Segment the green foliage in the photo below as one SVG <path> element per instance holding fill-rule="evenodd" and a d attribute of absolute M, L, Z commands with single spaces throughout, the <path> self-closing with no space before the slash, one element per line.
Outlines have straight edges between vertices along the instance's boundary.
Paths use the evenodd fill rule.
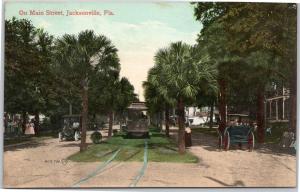
<path fill-rule="evenodd" d="M 121 147 L 120 153 L 116 156 L 116 161 L 143 161 L 144 149 L 144 139 L 124 139 L 123 136 L 118 134 L 118 135 L 111 137 L 108 141 L 103 142 L 99 145 L 93 145 L 88 148 L 88 150 L 82 153 L 77 153 L 69 157 L 68 159 L 79 162 L 86 162 L 105 161 L 110 158 L 113 153 Z M 159 133 L 159 129 L 151 129 L 152 135 L 148 142 L 148 161 L 157 162 L 172 162 L 193 163 L 197 163 L 198 159 L 197 157 L 188 152 L 184 155 L 179 155 L 176 148 L 176 144 L 170 139 Z"/>
<path fill-rule="evenodd" d="M 5 111 L 12 114 L 21 113 L 34 114 L 39 113 L 50 117 L 50 123 L 52 128 L 60 128 L 61 117 L 69 112 L 69 106 L 72 106 L 73 114 L 80 114 L 82 109 L 82 94 L 83 82 L 87 83 L 89 88 L 88 95 L 90 114 L 105 113 L 111 110 L 118 111 L 124 110 L 137 97 L 134 93 L 134 88 L 126 78 L 119 78 L 120 68 L 120 64 L 117 50 L 109 39 L 102 35 L 98 35 L 93 31 L 89 30 L 83 31 L 76 35 L 66 34 L 59 38 L 55 39 L 42 29 L 34 27 L 29 20 L 13 18 L 5 21 L 5 95 Z"/>
<path fill-rule="evenodd" d="M 284 83 L 284 87 L 292 85 L 289 81 L 293 82 L 291 75 L 295 69 L 296 61 L 296 5 L 284 3 L 223 3 L 213 2 L 209 3 L 200 2 L 193 3 L 195 17 L 202 23 L 203 27 L 197 39 L 199 45 L 204 45 L 203 51 L 207 53 L 212 64 L 217 66 L 219 79 L 225 79 L 228 85 L 229 104 L 234 108 L 238 108 L 253 111 L 256 93 L 260 90 L 268 90 L 273 83 L 280 84 Z M 249 105 L 243 107 L 246 103 Z"/>
<path fill-rule="evenodd" d="M 54 103 L 52 95 L 54 94 L 51 80 L 52 76 L 50 69 L 51 52 L 53 47 L 53 37 L 46 32 L 33 26 L 30 21 L 23 19 L 17 20 L 15 17 L 10 20 L 6 20 L 5 23 L 5 87 L 4 92 L 5 90 L 5 111 L 12 113 L 31 112 L 29 113 L 45 112 L 50 105 Z"/>
<path fill-rule="evenodd" d="M 91 137 L 92 142 L 95 144 L 99 144 L 100 143 L 102 138 L 102 134 L 100 132 L 96 131 L 92 133 L 90 137 Z"/>
<path fill-rule="evenodd" d="M 281 57 L 287 59 L 276 63 L 261 61 L 268 57 L 253 58 L 259 59 L 256 61 L 250 64 L 264 67 L 268 66 L 272 67 L 272 72 L 282 78 L 288 74 L 288 70 L 292 69 L 291 65 L 294 65 L 296 60 L 296 40 L 296 4 L 280 3 L 263 3 L 197 3 L 195 6 L 195 16 L 203 25 L 203 29 L 201 30 L 200 39 L 209 40 L 210 42 L 214 42 L 216 48 L 222 46 L 224 50 L 228 50 L 229 53 L 241 57 L 247 57 L 252 54 L 262 52 L 265 56 L 268 54 L 272 57 Z M 224 37 L 226 37 L 226 42 L 219 40 Z M 220 29 L 218 31 L 215 30 L 216 26 Z M 217 31 L 216 35 L 214 35 L 213 31 Z M 284 69 L 280 68 L 284 66 L 286 67 Z"/>
<path fill-rule="evenodd" d="M 288 122 L 279 122 L 275 123 L 269 123 L 267 124 L 267 128 L 269 128 L 270 126 L 272 134 L 271 135 L 267 134 L 266 135 L 265 142 L 268 143 L 279 143 L 281 141 L 283 133 L 286 131 L 288 131 L 288 126 L 289 128 Z"/>
<path fill-rule="evenodd" d="M 155 56 L 155 66 L 149 71 L 147 80 L 144 84 L 146 101 L 152 105 L 156 104 L 157 107 L 161 107 L 163 102 L 174 106 L 179 98 L 183 98 L 187 104 L 195 103 L 195 99 L 199 92 L 211 92 L 211 94 L 216 93 L 216 72 L 215 68 L 207 63 L 207 59 L 203 55 L 199 54 L 199 50 L 197 47 L 193 47 L 181 42 L 177 42 L 171 44 L 168 48 L 160 49 Z"/>

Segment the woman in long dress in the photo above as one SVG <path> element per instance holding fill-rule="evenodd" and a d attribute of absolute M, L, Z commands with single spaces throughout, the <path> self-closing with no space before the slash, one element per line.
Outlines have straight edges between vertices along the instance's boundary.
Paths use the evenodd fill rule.
<path fill-rule="evenodd" d="M 35 133 L 34 128 L 34 124 L 35 123 L 31 122 L 27 124 L 26 123 L 26 127 L 25 134 L 28 135 L 34 135 Z"/>

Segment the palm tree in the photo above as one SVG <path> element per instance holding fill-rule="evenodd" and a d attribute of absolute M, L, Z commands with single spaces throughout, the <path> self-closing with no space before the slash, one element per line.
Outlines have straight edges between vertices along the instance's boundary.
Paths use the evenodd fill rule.
<path fill-rule="evenodd" d="M 210 65 L 209 65 L 204 61 L 196 48 L 181 42 L 177 42 L 172 44 L 166 49 L 162 49 L 158 51 L 155 57 L 156 64 L 154 69 L 149 72 L 150 81 L 156 88 L 160 96 L 164 98 L 169 98 L 177 103 L 178 121 L 179 126 L 178 135 L 178 143 L 179 153 L 182 154 L 185 152 L 185 112 L 184 110 L 186 105 L 194 103 L 197 95 L 204 85 L 208 84 L 215 85 L 215 69 Z"/>
<path fill-rule="evenodd" d="M 134 93 L 134 88 L 131 84 L 127 78 L 123 77 L 120 80 L 119 75 L 119 69 L 112 71 L 106 71 L 102 74 L 98 71 L 93 77 L 90 82 L 90 102 L 92 105 L 92 111 L 95 115 L 95 113 L 103 113 L 108 115 L 109 122 L 108 131 L 108 137 L 111 137 L 113 132 L 113 123 L 114 115 L 117 111 L 122 114 L 123 112 L 133 100 L 135 100 L 136 96 Z M 110 59 L 110 62 L 117 62 L 119 67 L 119 60 L 116 56 L 114 60 Z"/>
<path fill-rule="evenodd" d="M 166 49 L 161 49 L 156 53 L 155 58 L 155 66 L 149 70 L 147 80 L 143 85 L 145 89 L 145 94 L 146 102 L 150 111 L 157 113 L 159 116 L 160 122 L 161 120 L 161 112 L 164 111 L 165 115 L 165 132 L 167 137 L 169 137 L 169 112 L 171 107 L 175 105 L 176 101 L 175 99 L 171 97 L 168 93 L 167 86 L 166 88 L 167 83 L 163 73 L 163 66 L 167 63 L 170 58 L 170 52 Z"/>
<path fill-rule="evenodd" d="M 73 79 L 72 86 L 77 87 L 81 87 L 82 111 L 82 133 L 81 140 L 80 151 L 84 151 L 86 148 L 86 132 L 88 124 L 88 94 L 89 82 L 91 75 L 93 75 L 95 71 L 104 71 L 110 68 L 116 68 L 115 64 L 111 67 L 109 62 L 104 62 L 110 59 L 112 55 L 116 54 L 117 50 L 111 43 L 111 41 L 104 36 L 100 35 L 96 35 L 93 31 L 87 30 L 79 33 L 78 36 L 72 35 L 67 34 L 60 38 L 56 42 L 56 60 L 64 72 L 65 75 L 69 76 Z"/>
<path fill-rule="evenodd" d="M 162 111 L 165 111 L 165 133 L 168 138 L 169 136 L 169 105 L 168 103 L 159 92 L 158 87 L 153 84 L 150 79 L 152 79 L 150 74 L 148 74 L 148 81 L 143 82 L 143 86 L 145 91 L 144 93 L 147 107 L 148 107 L 148 112 L 150 112 L 150 114 L 157 115 L 157 123 L 159 123 L 158 127 L 162 125 L 161 119 L 161 115 Z M 155 69 L 153 68 L 149 70 L 152 71 L 150 70 Z"/>

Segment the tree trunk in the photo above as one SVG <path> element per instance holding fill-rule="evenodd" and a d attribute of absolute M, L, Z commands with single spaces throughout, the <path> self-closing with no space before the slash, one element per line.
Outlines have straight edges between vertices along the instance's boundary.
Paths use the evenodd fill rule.
<path fill-rule="evenodd" d="M 184 154 L 185 152 L 185 124 L 184 126 L 185 119 L 185 115 L 183 99 L 181 98 L 179 98 L 178 103 L 178 122 L 179 126 L 178 133 L 178 148 L 179 154 Z"/>
<path fill-rule="evenodd" d="M 82 128 L 81 137 L 80 152 L 82 152 L 86 150 L 87 149 L 86 138 L 86 134 L 88 123 L 88 89 L 87 85 L 83 85 L 82 94 L 82 108 L 83 106 L 82 113 Z"/>
<path fill-rule="evenodd" d="M 113 123 L 113 111 L 110 111 L 109 114 L 109 124 L 108 137 L 109 139 L 112 135 Z"/>
<path fill-rule="evenodd" d="M 40 125 L 39 112 L 37 112 L 36 111 L 35 115 L 34 119 L 35 117 L 34 124 L 34 129 L 35 135 L 38 135 L 40 129 Z"/>
<path fill-rule="evenodd" d="M 212 102 L 210 108 L 210 117 L 209 128 L 211 129 L 213 126 L 213 122 L 214 108 L 214 102 Z"/>
<path fill-rule="evenodd" d="M 73 104 L 69 103 L 69 115 L 72 115 L 72 105 Z"/>
<path fill-rule="evenodd" d="M 259 88 L 257 91 L 257 112 L 256 116 L 257 122 L 257 127 L 258 141 L 259 143 L 263 143 L 264 141 L 264 123 L 264 90 L 263 88 Z"/>
<path fill-rule="evenodd" d="M 290 113 L 289 125 L 290 131 L 294 131 L 292 132 L 296 133 L 296 124 L 297 108 L 296 110 L 297 104 L 297 68 L 296 64 L 293 64 L 293 69 L 292 74 L 290 80 L 290 103 L 289 105 L 290 109 L 289 113 Z"/>
<path fill-rule="evenodd" d="M 160 127 L 159 122 L 159 112 L 157 112 L 156 115 L 156 127 L 160 129 L 160 128 L 159 125 Z"/>
<path fill-rule="evenodd" d="M 159 114 L 159 120 L 160 132 L 163 132 L 163 111 L 160 111 Z"/>
<path fill-rule="evenodd" d="M 169 107 L 170 106 L 166 105 L 165 112 L 165 133 L 168 138 L 169 136 Z"/>
<path fill-rule="evenodd" d="M 25 134 L 26 127 L 27 121 L 27 116 L 26 112 L 22 112 L 22 126 L 23 134 Z"/>
<path fill-rule="evenodd" d="M 223 79 L 222 79 L 218 81 L 220 91 L 219 96 L 219 116 L 220 118 L 219 127 L 218 129 L 222 134 L 226 127 L 226 81 Z"/>

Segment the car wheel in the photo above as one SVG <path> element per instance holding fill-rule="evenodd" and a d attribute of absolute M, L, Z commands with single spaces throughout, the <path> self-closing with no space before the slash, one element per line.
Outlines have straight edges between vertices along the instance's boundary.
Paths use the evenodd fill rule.
<path fill-rule="evenodd" d="M 59 142 L 63 141 L 63 136 L 61 132 L 59 132 L 58 137 L 59 138 Z"/>
<path fill-rule="evenodd" d="M 80 137 L 80 133 L 77 131 L 75 131 L 74 137 L 75 141 L 78 141 Z"/>

